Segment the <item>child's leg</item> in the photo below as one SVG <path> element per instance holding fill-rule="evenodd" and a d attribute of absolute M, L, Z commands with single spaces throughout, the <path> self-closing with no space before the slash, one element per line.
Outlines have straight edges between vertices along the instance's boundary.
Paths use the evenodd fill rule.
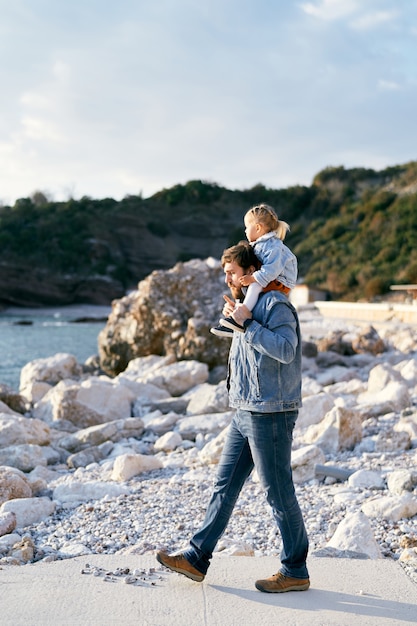
<path fill-rule="evenodd" d="M 248 286 L 246 294 L 244 300 L 242 304 L 246 306 L 251 312 L 255 306 L 259 296 L 263 289 L 259 283 L 253 282 Z"/>

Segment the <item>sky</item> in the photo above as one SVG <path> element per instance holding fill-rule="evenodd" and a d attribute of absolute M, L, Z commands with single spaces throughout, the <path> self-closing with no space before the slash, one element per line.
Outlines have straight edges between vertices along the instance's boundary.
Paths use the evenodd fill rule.
<path fill-rule="evenodd" d="M 148 197 L 165 188 L 199 179 L 233 189 L 248 189 L 259 183 L 274 189 L 311 184 L 315 175 L 327 166 L 364 167 L 377 170 L 417 160 L 417 1 L 411 0 L 15 0 L 0 0 L 0 203 L 9 205 L 40 190 L 53 200 L 84 197 L 121 199 L 129 194 Z"/>

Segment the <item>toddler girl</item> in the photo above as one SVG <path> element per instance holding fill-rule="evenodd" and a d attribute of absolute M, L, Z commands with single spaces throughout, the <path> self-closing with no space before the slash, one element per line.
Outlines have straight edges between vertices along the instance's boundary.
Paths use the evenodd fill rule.
<path fill-rule="evenodd" d="M 245 215 L 244 220 L 246 236 L 261 264 L 260 269 L 251 274 L 245 275 L 240 280 L 241 286 L 248 287 L 243 303 L 237 303 L 231 316 L 220 320 L 220 326 L 210 329 L 213 334 L 226 336 L 234 331 L 244 332 L 244 327 L 239 319 L 239 310 L 245 307 L 251 312 L 255 306 L 259 295 L 262 291 L 278 290 L 288 295 L 297 282 L 297 260 L 294 254 L 283 242 L 289 227 L 286 222 L 279 220 L 273 208 L 265 204 L 260 204 L 250 209 Z"/>

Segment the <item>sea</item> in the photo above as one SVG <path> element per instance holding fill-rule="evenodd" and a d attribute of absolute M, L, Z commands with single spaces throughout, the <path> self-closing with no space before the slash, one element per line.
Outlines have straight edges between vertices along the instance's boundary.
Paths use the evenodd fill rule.
<path fill-rule="evenodd" d="M 98 354 L 98 335 L 106 323 L 107 318 L 111 310 L 111 306 L 79 305 L 72 305 L 65 307 L 52 307 L 35 309 L 12 307 L 0 311 L 0 383 L 6 384 L 16 391 L 19 391 L 20 375 L 21 369 L 29 362 L 37 359 L 49 357 L 59 353 L 68 353 L 74 355 L 79 363 L 83 363 L 91 356 Z"/>

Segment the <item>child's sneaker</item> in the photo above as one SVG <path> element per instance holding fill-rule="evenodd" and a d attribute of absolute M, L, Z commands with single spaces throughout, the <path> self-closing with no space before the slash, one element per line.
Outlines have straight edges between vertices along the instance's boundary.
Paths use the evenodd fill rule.
<path fill-rule="evenodd" d="M 233 336 L 233 331 L 229 328 L 224 327 L 226 326 L 218 325 L 220 326 L 212 327 L 210 330 L 211 333 L 217 336 L 227 337 L 232 338 Z"/>
<path fill-rule="evenodd" d="M 225 327 L 234 331 L 243 332 L 241 333 L 245 332 L 245 328 L 241 325 L 236 322 L 232 317 L 228 317 L 220 320 L 220 324 Z"/>

